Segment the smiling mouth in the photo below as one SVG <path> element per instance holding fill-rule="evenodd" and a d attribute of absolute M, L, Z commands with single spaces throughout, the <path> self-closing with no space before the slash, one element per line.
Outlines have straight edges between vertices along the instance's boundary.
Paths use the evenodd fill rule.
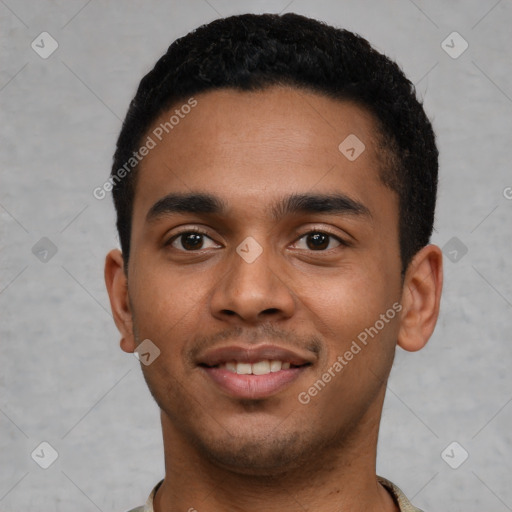
<path fill-rule="evenodd" d="M 278 394 L 287 388 L 303 374 L 312 364 L 308 362 L 301 364 L 294 364 L 288 361 L 270 359 L 257 361 L 252 363 L 235 361 L 222 362 L 216 365 L 199 364 L 199 367 L 221 392 L 235 399 L 261 400 Z"/>
<path fill-rule="evenodd" d="M 316 363 L 316 357 L 308 350 L 282 347 L 270 344 L 255 345 L 238 345 L 221 346 L 209 350 L 199 355 L 196 361 L 197 367 L 206 378 L 208 383 L 214 384 L 214 388 L 223 394 L 236 399 L 252 399 L 259 400 L 275 396 L 283 392 L 304 375 L 308 368 Z"/>
<path fill-rule="evenodd" d="M 226 370 L 229 372 L 240 375 L 266 375 L 284 370 L 288 370 L 291 368 L 299 368 L 311 365 L 309 363 L 294 365 L 287 361 L 275 360 L 262 360 L 254 363 L 242 362 L 238 362 L 234 360 L 212 366 L 204 364 L 199 365 L 205 368 L 216 368 L 222 370 Z"/>

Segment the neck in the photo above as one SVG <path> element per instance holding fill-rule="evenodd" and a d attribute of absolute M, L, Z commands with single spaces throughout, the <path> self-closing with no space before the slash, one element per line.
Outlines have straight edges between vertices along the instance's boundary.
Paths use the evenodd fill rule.
<path fill-rule="evenodd" d="M 169 418 L 162 412 L 166 473 L 165 478 L 156 495 L 154 503 L 155 512 L 195 511 L 202 512 L 219 512 L 227 510 L 250 512 L 272 512 L 314 510 L 318 512 L 394 512 L 398 510 L 391 496 L 377 481 L 375 469 L 377 439 L 380 414 L 369 414 L 341 441 L 331 443 L 320 453 L 298 467 L 292 467 L 273 472 L 254 474 L 242 474 L 229 468 L 220 466 L 205 458 L 174 426 Z"/>

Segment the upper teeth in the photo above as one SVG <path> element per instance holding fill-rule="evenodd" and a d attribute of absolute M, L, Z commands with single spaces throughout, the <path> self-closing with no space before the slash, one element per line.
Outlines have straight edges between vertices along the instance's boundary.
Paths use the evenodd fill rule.
<path fill-rule="evenodd" d="M 243 375 L 248 375 L 252 374 L 257 375 L 264 375 L 272 372 L 276 372 L 290 368 L 290 362 L 283 362 L 279 360 L 263 360 L 255 363 L 247 363 L 232 361 L 219 365 L 219 368 L 226 369 L 231 372 Z"/>

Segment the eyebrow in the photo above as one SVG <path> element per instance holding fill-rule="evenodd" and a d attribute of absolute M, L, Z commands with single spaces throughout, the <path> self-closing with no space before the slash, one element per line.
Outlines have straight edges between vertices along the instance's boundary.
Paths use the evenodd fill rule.
<path fill-rule="evenodd" d="M 272 220 L 276 221 L 285 216 L 300 213 L 309 213 L 340 214 L 372 218 L 370 210 L 363 204 L 343 194 L 336 193 L 334 194 L 293 194 L 284 197 L 274 203 L 270 208 Z M 227 204 L 219 197 L 204 193 L 171 193 L 160 199 L 151 207 L 146 216 L 146 222 L 150 223 L 155 222 L 161 218 L 174 213 L 194 213 L 216 215 L 223 215 L 227 210 Z"/>

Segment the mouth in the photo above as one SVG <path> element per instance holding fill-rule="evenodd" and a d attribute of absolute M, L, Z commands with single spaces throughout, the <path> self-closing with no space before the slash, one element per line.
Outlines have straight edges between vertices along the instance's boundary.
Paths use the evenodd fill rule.
<path fill-rule="evenodd" d="M 261 399 L 274 396 L 289 386 L 314 363 L 313 358 L 310 354 L 300 354 L 294 351 L 274 346 L 261 346 L 259 347 L 225 347 L 207 353 L 198 361 L 198 366 L 218 389 L 228 396 L 241 399 Z"/>
<path fill-rule="evenodd" d="M 263 360 L 253 363 L 240 362 L 235 360 L 213 366 L 209 366 L 204 364 L 199 365 L 205 368 L 216 368 L 240 375 L 267 375 L 271 373 L 275 373 L 283 370 L 287 370 L 291 368 L 297 368 L 311 364 L 307 363 L 304 365 L 292 365 L 289 361 L 271 360 Z"/>

